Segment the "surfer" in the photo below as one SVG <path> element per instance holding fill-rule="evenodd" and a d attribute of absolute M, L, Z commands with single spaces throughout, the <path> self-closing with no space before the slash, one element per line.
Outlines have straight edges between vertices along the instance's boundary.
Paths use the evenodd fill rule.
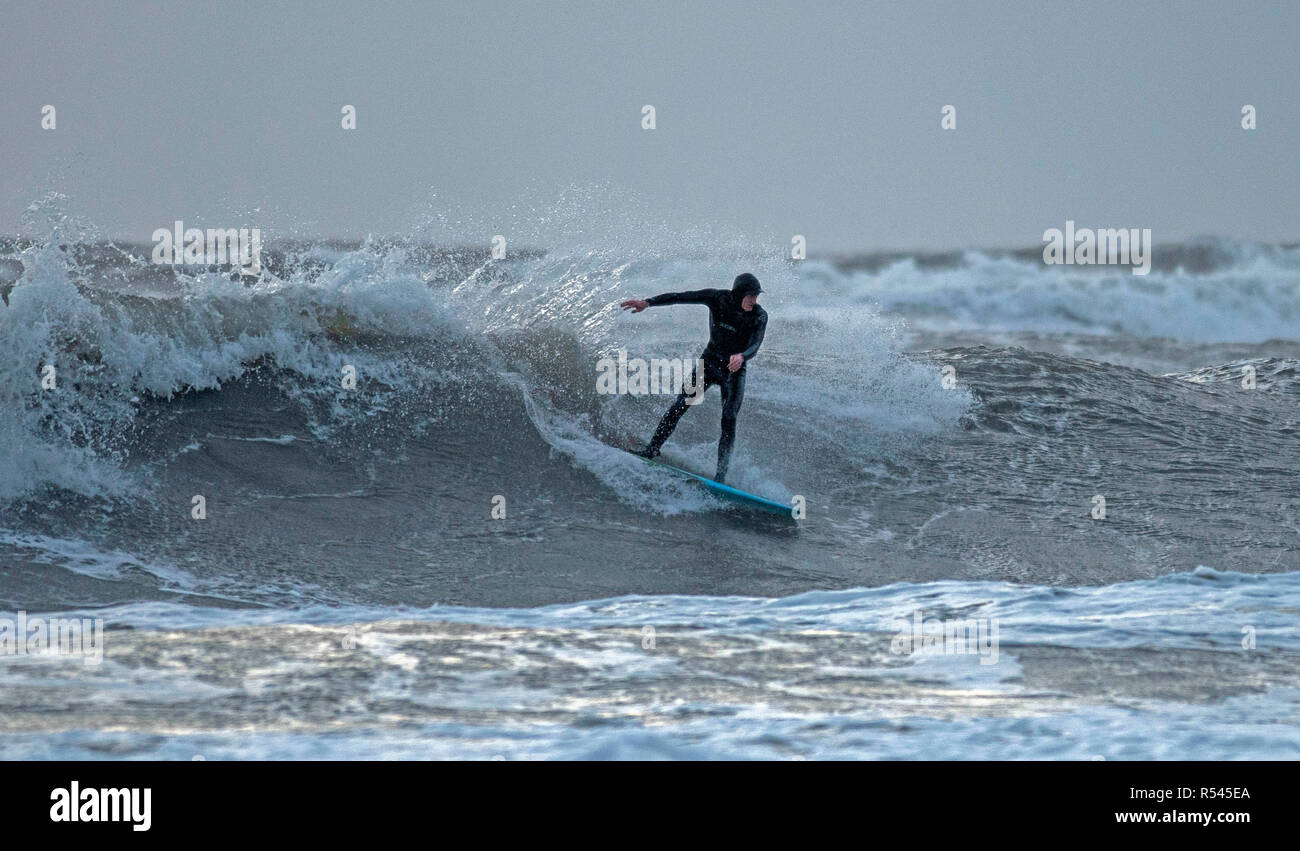
<path fill-rule="evenodd" d="M 648 307 L 678 304 L 706 304 L 710 312 L 710 339 L 701 357 L 704 367 L 704 384 L 700 384 L 698 375 L 694 375 L 690 387 L 706 389 L 712 385 L 719 385 L 722 396 L 722 413 L 715 482 L 724 483 L 734 440 L 737 417 L 743 400 L 746 363 L 756 355 L 762 343 L 768 315 L 756 302 L 762 289 L 754 274 L 744 273 L 735 277 L 731 290 L 711 289 L 661 294 L 648 299 L 632 299 L 621 302 L 622 308 L 637 314 Z M 684 390 L 664 415 L 649 443 L 638 454 L 646 458 L 656 457 L 686 409 L 691 395 Z"/>

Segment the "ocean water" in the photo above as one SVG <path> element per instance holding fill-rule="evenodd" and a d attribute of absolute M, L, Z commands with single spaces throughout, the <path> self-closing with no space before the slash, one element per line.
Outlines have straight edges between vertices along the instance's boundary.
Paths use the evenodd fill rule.
<path fill-rule="evenodd" d="M 892 758 L 1241 759 L 1300 756 L 1300 537 L 1295 488 L 1300 466 L 1300 248 L 1208 240 L 1158 249 L 1152 273 L 1044 266 L 1025 251 L 863 256 L 788 263 L 767 250 L 621 246 L 574 239 L 492 260 L 484 252 L 423 241 L 271 242 L 256 281 L 201 267 L 174 270 L 149 264 L 149 247 L 111 244 L 59 223 L 41 237 L 0 246 L 0 617 L 102 618 L 102 656 L 0 654 L 0 756 L 11 758 Z M 730 483 L 784 502 L 802 496 L 808 513 L 798 524 L 744 513 L 609 446 L 646 439 L 671 397 L 598 395 L 596 362 L 623 349 L 632 357 L 694 358 L 707 336 L 705 311 L 687 306 L 624 314 L 619 299 L 725 284 L 742 269 L 759 275 L 770 320 L 764 350 L 751 366 Z M 711 471 L 720 408 L 716 392 L 686 415 L 664 453 L 668 462 Z M 917 622 L 980 624 L 997 642 L 898 647 Z M 56 387 L 41 389 L 45 365 L 55 366 Z"/>

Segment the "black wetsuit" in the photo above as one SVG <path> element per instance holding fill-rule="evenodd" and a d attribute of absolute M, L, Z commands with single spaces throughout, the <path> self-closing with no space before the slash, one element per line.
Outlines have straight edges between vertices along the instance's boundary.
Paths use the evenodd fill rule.
<path fill-rule="evenodd" d="M 701 388 L 698 375 L 694 375 L 691 384 L 702 392 L 715 383 L 721 388 L 723 406 L 715 481 L 722 482 L 725 478 L 734 441 L 737 417 L 744 395 L 746 364 L 756 355 L 762 343 L 767 321 L 767 313 L 755 304 L 750 312 L 741 307 L 743 292 L 718 289 L 661 294 L 647 300 L 649 306 L 680 304 L 706 304 L 710 311 L 710 340 L 701 356 L 704 366 L 704 384 Z M 673 431 L 686 408 L 691 394 L 682 392 L 663 417 L 644 453 L 649 457 L 655 456 Z M 739 352 L 746 362 L 735 373 L 728 371 L 729 358 Z"/>

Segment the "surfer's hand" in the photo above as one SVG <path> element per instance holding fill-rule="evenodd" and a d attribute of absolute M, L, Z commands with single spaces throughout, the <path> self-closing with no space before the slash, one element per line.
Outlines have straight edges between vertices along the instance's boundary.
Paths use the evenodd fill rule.
<path fill-rule="evenodd" d="M 629 310 L 633 313 L 638 313 L 644 310 L 649 306 L 648 301 L 639 299 L 631 299 L 621 302 L 620 306 L 625 309 Z"/>
<path fill-rule="evenodd" d="M 739 370 L 745 363 L 743 356 L 739 353 L 731 356 L 729 360 L 728 367 L 729 371 L 733 373 Z"/>

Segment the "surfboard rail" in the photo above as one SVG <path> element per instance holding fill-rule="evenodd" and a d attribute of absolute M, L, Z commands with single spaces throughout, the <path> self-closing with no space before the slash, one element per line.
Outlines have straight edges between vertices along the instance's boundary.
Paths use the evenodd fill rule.
<path fill-rule="evenodd" d="M 737 503 L 776 514 L 781 514 L 793 520 L 793 507 L 733 487 L 680 468 L 631 453 L 644 462 L 696 481 L 711 492 Z"/>

